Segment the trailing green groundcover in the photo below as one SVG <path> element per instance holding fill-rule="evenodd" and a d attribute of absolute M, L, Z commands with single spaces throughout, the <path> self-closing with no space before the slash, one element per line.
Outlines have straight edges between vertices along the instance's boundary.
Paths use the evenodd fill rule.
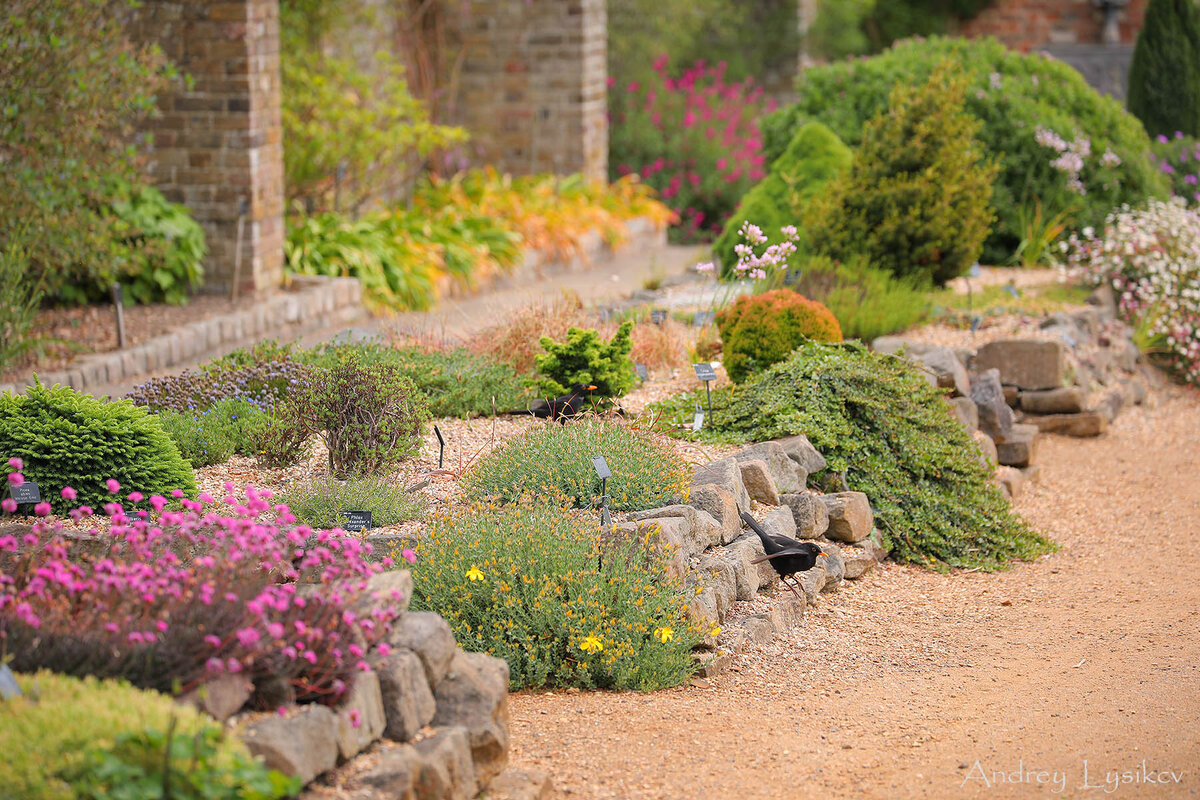
<path fill-rule="evenodd" d="M 745 384 L 713 392 L 713 420 L 697 437 L 713 441 L 734 442 L 764 441 L 787 435 L 805 434 L 827 459 L 829 472 L 844 476 L 849 489 L 868 494 L 886 545 L 898 559 L 940 569 L 951 567 L 997 569 L 1014 559 L 1029 559 L 1053 550 L 1056 546 L 1012 512 L 1002 491 L 991 482 L 973 439 L 951 413 L 940 392 L 903 358 L 873 353 L 857 342 L 837 344 L 805 343 L 789 358 Z M 662 415 L 668 425 L 690 420 L 702 392 L 678 395 L 649 409 Z"/>
<path fill-rule="evenodd" d="M 191 467 L 155 416 L 128 401 L 105 402 L 62 386 L 47 387 L 37 382 L 22 395 L 0 394 L 0 462 L 16 456 L 23 459 L 25 478 L 38 483 L 44 500 L 51 502 L 56 512 L 61 514 L 80 504 L 98 509 L 115 498 L 106 488 L 106 479 L 117 479 L 124 493 L 139 491 L 145 495 L 160 494 L 165 496 L 177 488 L 190 496 L 196 491 Z M 79 493 L 75 502 L 65 501 L 58 492 L 67 485 Z"/>
<path fill-rule="evenodd" d="M 772 163 L 769 175 L 744 196 L 713 247 L 714 255 L 720 265 L 722 277 L 731 277 L 738 259 L 733 247 L 742 241 L 738 231 L 746 221 L 758 226 L 773 244 L 784 240 L 779 229 L 787 225 L 799 225 L 805 207 L 815 194 L 850 167 L 854 155 L 827 126 L 814 121 L 800 127 L 782 154 Z M 801 228 L 798 249 L 803 252 L 807 251 L 807 239 Z"/>
<path fill-rule="evenodd" d="M 769 160 L 782 154 L 802 125 L 814 120 L 827 124 L 846 145 L 859 147 L 865 123 L 887 107 L 889 94 L 900 76 L 912 84 L 924 83 L 942 60 L 950 59 L 968 80 L 965 110 L 983 123 L 977 137 L 1002 167 L 993 188 L 992 206 L 999 217 L 984 245 L 983 261 L 1004 264 L 1022 240 L 1021 210 L 1037 199 L 1052 213 L 1069 204 L 1077 207 L 1076 224 L 1102 227 L 1106 213 L 1124 203 L 1137 204 L 1149 196 L 1166 196 L 1166 182 L 1146 157 L 1150 142 L 1143 128 L 1118 102 L 1094 91 L 1072 67 L 1048 57 L 1011 51 L 995 40 L 934 37 L 927 40 L 905 40 L 876 56 L 805 69 L 797 85 L 798 102 L 762 120 L 765 153 Z M 1087 191 L 1083 196 L 1068 190 L 1066 173 L 1050 164 L 1060 154 L 1036 141 L 1038 127 L 1051 130 L 1067 142 L 1086 136 L 1091 151 L 1079 176 Z M 1104 163 L 1103 155 L 1109 148 L 1120 164 Z"/>

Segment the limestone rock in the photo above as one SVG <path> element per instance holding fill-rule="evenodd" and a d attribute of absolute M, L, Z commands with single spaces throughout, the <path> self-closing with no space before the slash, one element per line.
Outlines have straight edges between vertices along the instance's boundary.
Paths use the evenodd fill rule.
<path fill-rule="evenodd" d="M 997 448 L 992 438 L 987 434 L 982 431 L 977 430 L 972 435 L 979 449 L 981 459 L 986 467 L 994 467 L 998 462 Z"/>
<path fill-rule="evenodd" d="M 486 792 L 488 800 L 551 800 L 554 795 L 553 783 L 549 774 L 540 770 L 509 768 L 495 778 L 487 785 Z"/>
<path fill-rule="evenodd" d="M 736 599 L 740 601 L 750 600 L 755 597 L 761 584 L 760 569 L 765 566 L 770 569 L 769 563 L 754 564 L 750 561 L 763 554 L 762 545 L 756 535 L 750 534 L 739 539 L 724 548 L 724 554 L 730 559 L 735 571 Z"/>
<path fill-rule="evenodd" d="M 992 369 L 976 375 L 971 385 L 970 398 L 978 408 L 978 428 L 994 440 L 1008 434 L 1014 421 L 1012 411 L 1005 399 L 998 370 Z"/>
<path fill-rule="evenodd" d="M 797 573 L 794 577 L 798 579 L 807 602 L 814 603 L 825 586 L 826 576 L 825 570 L 822 566 L 818 565 L 810 569 L 803 572 Z"/>
<path fill-rule="evenodd" d="M 825 570 L 826 576 L 825 584 L 822 588 L 822 592 L 827 593 L 834 592 L 840 585 L 845 575 L 845 567 L 840 548 L 831 542 L 822 542 L 821 545 L 824 555 L 820 556 L 817 563 Z"/>
<path fill-rule="evenodd" d="M 793 460 L 788 451 L 780 442 L 768 441 L 747 446 L 734 453 L 733 458 L 743 464 L 757 460 L 765 462 L 766 468 L 779 492 L 795 492 L 804 490 L 809 471 L 801 460 Z M 757 499 L 748 484 L 747 489 L 753 499 Z M 798 444 L 794 448 L 798 450 L 803 446 Z M 768 503 L 777 506 L 778 502 Z M 743 471 L 743 482 L 746 477 Z"/>
<path fill-rule="evenodd" d="M 982 371 L 997 369 L 1001 383 L 1019 387 L 1025 390 L 1052 389 L 1063 385 L 1066 361 L 1064 344 L 1060 341 L 1027 339 L 999 339 L 985 344 L 978 349 L 975 360 L 976 368 Z"/>
<path fill-rule="evenodd" d="M 684 577 L 688 571 L 687 553 L 688 549 L 686 542 L 677 535 L 677 525 L 662 525 L 662 523 L 686 522 L 681 518 L 663 518 L 636 522 L 627 522 L 615 523 L 605 537 L 617 545 L 622 546 L 630 542 L 641 542 L 648 537 L 650 547 L 654 552 L 666 554 L 668 573 L 673 577 Z"/>
<path fill-rule="evenodd" d="M 220 721 L 224 721 L 239 711 L 249 700 L 254 690 L 254 686 L 250 680 L 239 674 L 224 673 L 209 678 L 199 687 L 178 698 L 179 702 L 193 706 Z"/>
<path fill-rule="evenodd" d="M 1083 411 L 1085 399 L 1083 391 L 1079 387 L 1071 386 L 1037 391 L 1025 391 L 1020 393 L 1019 403 L 1021 410 L 1034 414 L 1071 414 Z"/>
<path fill-rule="evenodd" d="M 386 720 L 378 676 L 372 670 L 357 675 L 346 701 L 336 710 L 337 726 L 337 743 L 340 760 L 344 762 L 361 752 L 382 736 L 386 725 Z"/>
<path fill-rule="evenodd" d="M 374 798 L 379 797 L 391 800 L 418 800 L 415 791 L 417 779 L 423 764 L 423 758 L 413 745 L 385 742 L 372 753 L 371 765 L 353 775 L 352 783 L 356 788 L 365 789 L 361 796 Z"/>
<path fill-rule="evenodd" d="M 434 718 L 435 709 L 434 697 L 429 687 L 424 668 L 419 657 L 408 649 L 395 649 L 386 658 L 376 655 L 371 658 L 372 666 L 378 675 L 386 720 L 384 735 L 395 741 L 405 742 L 410 740 Z"/>
<path fill-rule="evenodd" d="M 717 625 L 721 619 L 714 590 L 708 587 L 689 599 L 685 612 L 686 616 L 694 623 L 701 628 L 707 628 Z"/>
<path fill-rule="evenodd" d="M 925 353 L 938 346 L 924 342 L 907 339 L 899 336 L 888 335 L 875 338 L 871 344 L 871 349 L 884 354 L 896 354 L 903 350 L 905 355 L 911 358 Z"/>
<path fill-rule="evenodd" d="M 1122 393 L 1119 388 L 1114 388 L 1107 391 L 1101 399 L 1096 405 L 1094 409 L 1097 412 L 1109 423 L 1113 422 L 1120 413 L 1124 405 L 1124 398 Z"/>
<path fill-rule="evenodd" d="M 739 462 L 742 481 L 750 498 L 755 501 L 765 505 L 778 506 L 780 502 L 778 489 L 766 462 L 760 459 L 752 459 Z"/>
<path fill-rule="evenodd" d="M 967 397 L 953 397 L 949 401 L 955 415 L 969 432 L 973 432 L 979 428 L 979 411 L 974 401 Z"/>
<path fill-rule="evenodd" d="M 1042 466 L 1034 464 L 1020 469 L 1025 479 L 1027 484 L 1035 484 L 1040 483 L 1041 480 Z"/>
<path fill-rule="evenodd" d="M 873 514 L 866 494 L 859 492 L 841 492 L 823 496 L 821 500 L 828 511 L 829 523 L 825 534 L 827 538 L 850 543 L 858 542 L 868 537 L 873 528 Z"/>
<path fill-rule="evenodd" d="M 432 721 L 435 726 L 459 727 L 466 733 L 476 776 L 482 784 L 501 772 L 507 764 L 509 744 L 509 717 L 508 706 L 509 668 L 505 660 L 480 653 L 469 653 L 459 650 L 455 654 L 449 670 L 435 693 L 437 711 Z"/>
<path fill-rule="evenodd" d="M 761 645 L 769 643 L 774 637 L 775 631 L 772 624 L 768 621 L 759 617 L 751 616 L 740 620 L 739 625 L 743 631 L 745 641 L 754 645 Z"/>
<path fill-rule="evenodd" d="M 319 775 L 335 766 L 338 758 L 337 725 L 333 711 L 322 705 L 311 704 L 297 707 L 295 712 L 286 717 L 274 716 L 263 717 L 241 728 L 239 734 L 251 754 L 262 758 L 266 766 L 292 776 L 299 776 L 305 785 Z"/>
<path fill-rule="evenodd" d="M 1102 434 L 1107 426 L 1106 418 L 1100 413 L 1096 411 L 1085 411 L 1080 413 L 1064 414 L 1053 414 L 1042 416 L 1032 416 L 1023 418 L 1022 422 L 1036 426 L 1042 433 L 1056 433 L 1074 437 L 1093 437 Z"/>
<path fill-rule="evenodd" d="M 1024 488 L 1025 480 L 1023 473 L 1019 470 L 1013 467 L 1005 466 L 1000 466 L 997 470 L 995 477 L 996 482 L 1003 487 L 1010 498 L 1014 501 L 1020 498 Z"/>
<path fill-rule="evenodd" d="M 413 585 L 411 573 L 407 570 L 397 569 L 374 574 L 368 579 L 366 587 L 355 602 L 355 610 L 362 613 L 376 607 L 390 607 L 400 611 L 407 610 L 412 594 Z"/>
<path fill-rule="evenodd" d="M 758 523 L 768 534 L 796 539 L 797 528 L 794 515 L 788 506 L 782 505 L 766 514 Z"/>
<path fill-rule="evenodd" d="M 850 580 L 856 580 L 875 567 L 877 560 L 870 551 L 860 548 L 843 548 L 841 554 L 843 561 L 843 578 Z"/>
<path fill-rule="evenodd" d="M 723 617 L 729 607 L 737 597 L 736 563 L 732 557 L 722 557 L 707 555 L 702 557 L 698 564 L 688 577 L 688 583 L 713 590 L 719 617 Z"/>
<path fill-rule="evenodd" d="M 866 539 L 858 544 L 869 553 L 878 564 L 887 559 L 890 550 L 884 547 L 882 536 L 877 527 Z"/>
<path fill-rule="evenodd" d="M 750 510 L 750 499 L 741 478 L 741 472 L 736 459 L 729 457 L 698 468 L 692 482 L 692 488 L 708 485 L 714 485 L 726 490 L 734 497 L 739 512 Z"/>
<path fill-rule="evenodd" d="M 687 551 L 698 553 L 721 542 L 721 526 L 710 514 L 691 505 L 677 504 L 636 512 L 630 515 L 631 519 L 638 521 L 674 517 L 684 518 L 689 523 L 691 544 Z"/>
<path fill-rule="evenodd" d="M 412 651 L 420 658 L 430 688 L 436 688 L 448 668 L 456 649 L 454 634 L 447 622 L 438 614 L 431 612 L 408 612 L 394 623 L 386 639 L 391 645 Z"/>
<path fill-rule="evenodd" d="M 825 469 L 827 465 L 826 459 L 811 443 L 805 435 L 795 435 L 775 440 L 783 449 L 790 459 L 801 467 L 805 473 L 804 480 L 801 487 L 795 491 L 802 491 L 806 485 L 807 476 Z M 787 488 L 780 491 L 788 492 Z"/>
<path fill-rule="evenodd" d="M 821 500 L 821 496 L 808 492 L 802 493 L 781 495 L 781 502 L 791 510 L 796 529 L 795 536 L 799 539 L 814 539 L 824 535 L 829 525 L 829 515 L 828 508 Z"/>
<path fill-rule="evenodd" d="M 1021 424 L 1014 424 L 1010 433 L 1004 440 L 996 442 L 998 464 L 1007 466 L 1024 467 L 1029 465 L 1035 458 L 1039 431 L 1035 425 Z"/>
<path fill-rule="evenodd" d="M 965 367 L 950 347 L 934 347 L 918 355 L 910 354 L 909 359 L 934 377 L 933 385 L 944 388 L 951 388 L 958 396 L 968 396 L 970 391 L 970 383 Z"/>
<path fill-rule="evenodd" d="M 692 488 L 689 497 L 689 504 L 695 508 L 706 512 L 718 525 L 718 541 L 723 544 L 734 540 L 741 534 L 742 526 L 736 501 L 732 493 L 718 486 L 712 485 L 704 485 Z"/>
<path fill-rule="evenodd" d="M 446 727 L 438 729 L 435 734 L 417 743 L 415 747 L 421 757 L 421 764 L 416 783 L 416 796 L 421 800 L 427 798 L 441 800 L 469 800 L 477 795 L 479 783 L 472 760 L 467 731 L 460 727 Z"/>

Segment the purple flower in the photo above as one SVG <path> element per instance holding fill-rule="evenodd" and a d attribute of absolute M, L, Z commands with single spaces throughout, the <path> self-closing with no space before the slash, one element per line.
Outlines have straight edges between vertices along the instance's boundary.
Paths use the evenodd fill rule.
<path fill-rule="evenodd" d="M 18 472 L 13 472 L 8 475 L 8 481 L 11 486 L 15 487 L 23 485 L 25 481 L 24 475 Z"/>
<path fill-rule="evenodd" d="M 18 472 L 24 470 L 24 464 L 22 459 L 18 457 L 13 457 L 8 459 L 8 463 L 11 469 Z"/>
<path fill-rule="evenodd" d="M 106 480 L 106 485 L 107 489 L 110 493 L 115 494 L 119 492 L 121 487 L 119 482 L 116 480 L 111 478 Z"/>

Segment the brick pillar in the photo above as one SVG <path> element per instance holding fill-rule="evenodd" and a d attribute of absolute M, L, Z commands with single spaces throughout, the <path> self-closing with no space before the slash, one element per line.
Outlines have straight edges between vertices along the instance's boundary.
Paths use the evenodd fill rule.
<path fill-rule="evenodd" d="M 495 164 L 500 170 L 521 174 L 538 172 L 581 173 L 600 179 L 607 177 L 607 25 L 606 0 L 471 0 L 462 30 L 464 54 L 459 93 L 459 120 L 471 133 L 478 160 Z"/>
<path fill-rule="evenodd" d="M 280 102 L 278 0 L 144 0 L 129 24 L 134 40 L 156 43 L 191 83 L 159 98 L 160 115 L 143 124 L 152 139 L 147 168 L 150 175 L 167 198 L 185 204 L 206 230 L 209 253 L 206 262 L 206 288 L 227 290 L 233 281 L 238 217 L 245 209 L 241 253 L 240 290 L 251 291 L 277 286 L 282 278 L 283 218 L 283 177 Z"/>

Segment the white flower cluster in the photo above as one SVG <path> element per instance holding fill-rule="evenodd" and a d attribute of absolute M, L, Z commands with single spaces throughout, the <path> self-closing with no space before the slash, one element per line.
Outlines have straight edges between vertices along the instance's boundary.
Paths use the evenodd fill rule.
<path fill-rule="evenodd" d="M 1067 257 L 1066 269 L 1074 275 L 1090 278 L 1096 284 L 1109 283 L 1116 292 L 1120 314 L 1132 324 L 1144 327 L 1154 343 L 1166 353 L 1187 381 L 1200 386 L 1200 209 L 1189 209 L 1181 198 L 1173 198 L 1169 201 L 1151 201 L 1146 209 L 1133 209 L 1127 205 L 1109 215 L 1102 238 L 1087 229 L 1059 245 Z"/>
<path fill-rule="evenodd" d="M 1065 173 L 1067 177 L 1067 185 L 1070 190 L 1082 196 L 1086 194 L 1087 190 L 1080 176 L 1085 164 L 1085 160 L 1091 155 L 1091 141 L 1085 137 L 1077 137 L 1069 143 L 1053 130 L 1039 125 L 1035 130 L 1035 141 L 1042 146 L 1055 151 L 1061 155 L 1050 162 L 1051 166 Z M 1107 147 L 1101 159 L 1102 165 L 1110 167 L 1120 165 L 1121 159 Z"/>
<path fill-rule="evenodd" d="M 766 279 L 769 270 L 782 270 L 787 268 L 788 258 L 797 251 L 795 243 L 799 237 L 797 228 L 793 225 L 782 226 L 781 231 L 785 241 L 768 245 L 761 254 L 755 252 L 757 247 L 767 243 L 768 239 L 759 227 L 747 221 L 739 230 L 739 234 L 745 241 L 736 245 L 734 249 L 738 257 L 734 270 L 737 275 L 746 276 L 754 280 Z"/>

